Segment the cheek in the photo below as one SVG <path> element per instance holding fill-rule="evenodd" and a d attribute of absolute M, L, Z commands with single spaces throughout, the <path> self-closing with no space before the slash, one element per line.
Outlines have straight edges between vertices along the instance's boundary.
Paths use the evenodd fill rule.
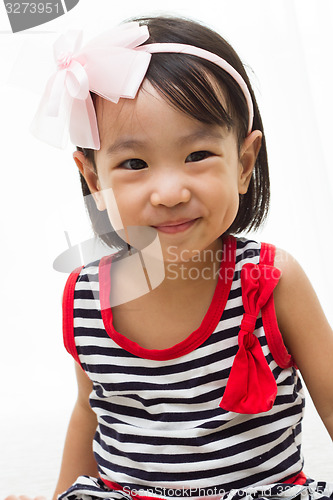
<path fill-rule="evenodd" d="M 125 240 L 132 245 L 133 241 L 128 241 L 129 233 L 136 233 L 135 228 L 142 225 L 141 216 L 143 209 L 142 205 L 134 194 L 127 189 L 119 190 L 107 189 L 107 195 L 105 199 L 109 219 L 112 226 L 121 238 Z"/>
<path fill-rule="evenodd" d="M 106 200 L 108 216 L 111 225 L 119 237 L 128 244 L 137 249 L 141 250 L 145 249 L 149 246 L 150 257 L 155 257 L 162 261 L 160 246 L 151 246 L 158 235 L 156 230 L 148 226 L 142 225 L 140 219 L 140 210 L 134 200 L 128 202 L 128 197 L 115 197 L 114 192 L 110 189 Z"/>
<path fill-rule="evenodd" d="M 229 218 L 232 218 L 232 222 L 236 216 L 238 210 L 239 204 L 239 195 L 238 190 L 236 186 L 235 186 L 228 191 L 228 204 L 226 208 L 226 211 Z"/>
<path fill-rule="evenodd" d="M 216 226 L 221 227 L 225 231 L 227 227 L 231 225 L 235 218 L 237 214 L 239 206 L 239 196 L 237 187 L 230 185 L 220 184 L 219 188 L 214 191 L 214 195 L 211 199 L 211 205 L 213 212 L 215 215 L 214 219 Z"/>
<path fill-rule="evenodd" d="M 116 199 L 114 192 L 112 188 L 104 189 L 103 188 L 103 192 L 102 192 L 106 208 L 110 222 L 115 231 L 123 229 L 123 220 L 121 212 L 121 207 Z"/>

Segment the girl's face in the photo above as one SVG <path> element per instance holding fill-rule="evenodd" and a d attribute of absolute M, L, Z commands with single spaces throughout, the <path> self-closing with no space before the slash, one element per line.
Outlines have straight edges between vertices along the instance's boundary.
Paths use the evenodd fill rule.
<path fill-rule="evenodd" d="M 239 202 L 239 193 L 246 193 L 256 156 L 260 147 L 261 133 L 254 131 L 244 142 L 239 156 L 236 135 L 219 125 L 209 125 L 195 120 L 170 105 L 146 80 L 135 100 L 122 99 L 116 104 L 98 99 L 97 115 L 101 144 L 101 148 L 96 153 L 97 177 L 80 152 L 74 153 L 75 160 L 84 176 L 93 195 L 99 210 L 107 209 L 111 224 L 117 230 L 122 226 L 151 227 L 157 230 L 165 261 L 181 261 L 188 260 L 206 249 L 219 249 L 219 237 L 229 228 L 236 216 Z"/>

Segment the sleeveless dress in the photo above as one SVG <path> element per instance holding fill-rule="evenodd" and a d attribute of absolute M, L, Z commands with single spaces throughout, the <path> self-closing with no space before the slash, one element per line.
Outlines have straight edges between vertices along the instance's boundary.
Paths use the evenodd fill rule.
<path fill-rule="evenodd" d="M 280 277 L 280 271 L 274 267 L 274 246 L 228 235 L 223 241 L 223 250 L 216 289 L 210 306 L 199 328 L 178 344 L 163 350 L 146 349 L 131 341 L 113 328 L 110 304 L 110 271 L 113 258 L 107 257 L 74 271 L 67 280 L 63 301 L 64 344 L 67 350 L 81 366 L 93 383 L 90 404 L 97 416 L 98 426 L 92 443 L 100 477 L 80 476 L 70 488 L 59 496 L 59 500 L 136 499 L 140 500 L 180 498 L 236 500 L 240 499 L 279 498 L 307 500 L 333 498 L 333 484 L 313 481 L 304 474 L 301 447 L 301 425 L 304 407 L 304 394 L 296 366 L 283 343 L 275 315 L 273 291 Z"/>

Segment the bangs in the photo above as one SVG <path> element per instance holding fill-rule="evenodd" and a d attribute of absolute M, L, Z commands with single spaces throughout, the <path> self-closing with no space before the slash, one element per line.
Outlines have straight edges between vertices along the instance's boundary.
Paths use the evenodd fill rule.
<path fill-rule="evenodd" d="M 239 142 L 247 136 L 248 113 L 247 106 L 241 90 L 230 75 L 212 63 L 187 54 L 160 53 L 152 55 L 152 60 L 145 77 L 152 85 L 171 105 L 194 119 L 204 123 L 226 127 L 229 131 L 236 128 Z M 234 99 L 229 98 L 231 92 Z"/>

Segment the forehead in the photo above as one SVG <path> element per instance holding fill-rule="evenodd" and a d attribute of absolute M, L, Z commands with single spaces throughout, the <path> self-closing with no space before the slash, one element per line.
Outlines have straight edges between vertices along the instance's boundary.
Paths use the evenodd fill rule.
<path fill-rule="evenodd" d="M 147 80 L 145 80 L 135 99 L 129 99 L 123 98 L 116 104 L 99 97 L 96 102 L 96 112 L 101 145 L 101 150 L 105 151 L 110 145 L 115 143 L 119 137 L 140 138 L 154 141 L 154 137 L 163 135 L 164 136 L 181 133 L 203 135 L 215 134 L 221 136 L 222 126 L 207 124 L 199 121 L 191 117 L 170 104 Z"/>

